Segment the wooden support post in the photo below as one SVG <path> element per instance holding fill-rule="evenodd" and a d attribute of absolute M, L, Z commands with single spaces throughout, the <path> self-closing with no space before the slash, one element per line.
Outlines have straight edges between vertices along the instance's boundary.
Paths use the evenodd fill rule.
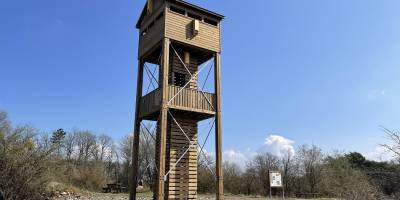
<path fill-rule="evenodd" d="M 134 127 L 134 137 L 132 151 L 132 161 L 131 182 L 130 195 L 129 199 L 132 200 L 136 200 L 136 190 L 138 174 L 138 163 L 140 130 L 141 119 L 139 118 L 140 106 L 140 101 L 142 96 L 143 74 L 143 62 L 139 59 L 138 68 L 137 82 L 136 103 Z"/>
<path fill-rule="evenodd" d="M 220 67 L 221 63 L 220 58 L 220 53 L 215 53 L 214 60 L 214 70 L 215 92 L 216 97 L 215 114 L 215 137 L 216 159 L 216 182 L 217 180 L 216 189 L 216 199 L 219 200 L 223 200 L 224 198 L 223 185 L 223 174 L 222 151 L 222 130 L 221 107 L 221 71 Z"/>
<path fill-rule="evenodd" d="M 166 143 L 167 127 L 168 105 L 168 82 L 169 60 L 169 55 L 170 41 L 167 37 L 163 39 L 162 50 L 163 54 L 162 56 L 161 77 L 160 85 L 161 93 L 162 101 L 161 99 L 161 104 L 159 120 L 159 136 L 157 137 L 159 146 L 158 147 L 158 161 L 159 166 L 158 167 L 157 185 L 155 193 L 155 200 L 164 200 L 164 189 L 165 162 L 166 152 Z"/>

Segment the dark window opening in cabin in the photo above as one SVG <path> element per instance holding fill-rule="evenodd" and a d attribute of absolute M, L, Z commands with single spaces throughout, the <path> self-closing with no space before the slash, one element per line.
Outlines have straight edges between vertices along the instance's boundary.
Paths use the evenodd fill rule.
<path fill-rule="evenodd" d="M 178 13 L 184 15 L 185 15 L 185 10 L 183 9 L 172 6 L 170 6 L 170 10 L 173 12 Z"/>
<path fill-rule="evenodd" d="M 210 19 L 204 18 L 204 22 L 211 25 L 216 26 L 218 25 L 218 22 L 215 21 Z"/>
<path fill-rule="evenodd" d="M 202 16 L 198 15 L 188 12 L 187 14 L 189 18 L 190 17 L 201 21 L 202 20 Z"/>
<path fill-rule="evenodd" d="M 155 20 L 157 21 L 161 19 L 162 18 L 164 13 L 162 11 L 156 18 Z"/>
<path fill-rule="evenodd" d="M 176 72 L 174 72 L 174 84 L 175 86 L 179 86 L 181 87 L 185 86 L 186 82 L 186 78 L 185 74 L 180 73 Z"/>

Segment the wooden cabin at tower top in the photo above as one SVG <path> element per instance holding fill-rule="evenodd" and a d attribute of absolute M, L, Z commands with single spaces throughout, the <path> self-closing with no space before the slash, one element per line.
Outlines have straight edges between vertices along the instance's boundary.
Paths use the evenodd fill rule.
<path fill-rule="evenodd" d="M 159 55 L 160 49 L 160 44 L 163 38 L 169 38 L 177 47 L 182 49 L 189 48 L 193 51 L 196 50 L 196 54 L 201 57 L 199 61 L 205 61 L 211 58 L 212 54 L 221 51 L 221 44 L 220 39 L 221 35 L 220 28 L 220 23 L 224 16 L 181 0 L 147 0 L 136 26 L 139 31 L 139 58 L 149 62 L 155 63 Z"/>

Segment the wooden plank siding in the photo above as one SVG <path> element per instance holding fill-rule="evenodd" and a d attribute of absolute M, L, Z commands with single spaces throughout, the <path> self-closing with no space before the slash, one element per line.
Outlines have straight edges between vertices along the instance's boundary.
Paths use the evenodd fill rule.
<path fill-rule="evenodd" d="M 168 85 L 169 89 L 168 100 L 172 99 L 176 94 L 176 97 L 172 100 L 168 106 L 170 108 L 181 110 L 190 111 L 200 113 L 204 113 L 212 115 L 215 114 L 214 107 L 215 109 L 215 95 L 211 93 L 204 92 L 204 94 L 197 90 L 193 89 L 189 89 L 185 88 L 178 94 L 179 90 L 183 88 L 178 86 Z M 141 118 L 159 111 L 160 108 L 161 98 L 159 89 L 157 89 L 142 97 L 140 103 L 140 113 L 139 115 Z"/>
<path fill-rule="evenodd" d="M 192 37 L 192 25 L 193 18 L 176 13 L 171 11 L 167 8 L 165 15 L 165 36 L 171 39 L 198 47 L 216 52 L 220 52 L 220 33 L 219 26 L 216 26 L 209 24 L 200 21 L 200 27 L 199 32 L 196 36 Z"/>
<path fill-rule="evenodd" d="M 140 25 L 139 40 L 139 49 L 138 54 L 140 59 L 147 54 L 164 38 L 169 38 L 173 40 L 215 52 L 220 52 L 220 25 L 212 25 L 203 21 L 200 21 L 200 27 L 199 32 L 196 36 L 192 36 L 192 22 L 194 19 L 188 16 L 173 12 L 167 7 L 157 5 L 157 7 L 151 15 L 146 15 Z M 141 34 L 146 31 L 146 36 Z M 162 18 L 157 18 L 161 14 L 162 14 Z M 189 11 L 192 13 L 199 14 L 193 11 Z"/>
<path fill-rule="evenodd" d="M 187 69 L 183 65 L 181 61 L 174 51 L 171 51 L 170 56 L 170 71 L 169 82 L 170 86 L 175 84 L 173 80 L 174 74 L 175 73 L 180 73 L 185 75 L 186 82 L 190 81 L 191 75 L 189 74 L 195 75 L 198 70 L 198 63 L 196 59 L 192 58 L 190 59 L 190 63 L 186 64 Z M 193 89 L 197 89 L 198 76 L 195 76 L 190 82 L 187 87 Z M 183 58 L 183 53 L 179 55 L 182 60 Z M 190 74 L 189 73 L 187 70 L 189 70 Z"/>
<path fill-rule="evenodd" d="M 164 15 L 160 18 L 156 20 L 157 16 L 164 12 L 164 8 L 160 8 L 160 9 L 143 21 L 142 24 L 139 35 L 139 51 L 138 53 L 140 58 L 146 54 L 164 38 L 165 22 L 165 15 Z M 142 34 L 145 30 L 146 31 L 146 35 L 142 35 Z M 155 24 L 150 27 L 150 26 L 153 22 Z"/>
<path fill-rule="evenodd" d="M 165 193 L 168 199 L 195 199 L 197 195 L 197 130 L 198 128 L 197 121 L 193 119 L 189 119 L 178 115 L 174 117 L 179 124 L 179 127 L 170 116 L 168 122 L 167 146 L 166 144 L 167 154 L 166 169 L 170 172 L 167 178 L 165 190 Z M 190 141 L 194 141 L 195 145 L 189 146 L 191 145 Z M 181 128 L 185 131 L 187 138 L 181 130 Z M 183 153 L 190 147 L 186 154 Z"/>

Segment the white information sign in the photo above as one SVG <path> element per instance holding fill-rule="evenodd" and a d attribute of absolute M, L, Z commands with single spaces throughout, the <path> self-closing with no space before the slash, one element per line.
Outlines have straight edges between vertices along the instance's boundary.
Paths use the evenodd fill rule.
<path fill-rule="evenodd" d="M 272 172 L 272 171 L 269 173 L 270 177 L 270 187 L 282 187 L 282 177 L 280 172 Z"/>

